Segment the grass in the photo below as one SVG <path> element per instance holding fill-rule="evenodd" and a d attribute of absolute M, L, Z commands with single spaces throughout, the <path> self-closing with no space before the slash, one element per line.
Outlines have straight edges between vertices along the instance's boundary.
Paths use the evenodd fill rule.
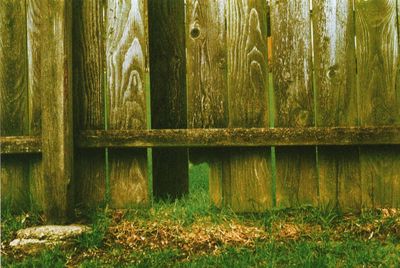
<path fill-rule="evenodd" d="M 296 209 L 272 210 L 263 214 L 236 214 L 228 209 L 219 210 L 211 206 L 209 202 L 207 176 L 207 166 L 201 165 L 191 168 L 190 195 L 183 199 L 171 202 L 154 202 L 150 208 L 134 208 L 127 210 L 113 210 L 103 207 L 92 213 L 84 213 L 86 221 L 91 224 L 94 231 L 79 238 L 75 247 L 66 249 L 55 248 L 32 256 L 27 256 L 6 247 L 2 248 L 2 267 L 62 267 L 66 265 L 82 267 L 287 267 L 395 267 L 400 265 L 400 212 L 387 210 L 367 211 L 357 216 L 340 214 L 334 210 L 305 207 Z M 1 234 L 5 245 L 13 238 L 17 229 L 40 223 L 40 217 L 30 214 L 26 214 L 16 217 L 7 211 L 2 211 Z"/>

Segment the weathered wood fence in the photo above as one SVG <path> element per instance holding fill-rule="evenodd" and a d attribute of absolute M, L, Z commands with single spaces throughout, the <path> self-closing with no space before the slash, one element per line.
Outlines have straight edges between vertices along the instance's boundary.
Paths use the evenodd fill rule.
<path fill-rule="evenodd" d="M 17 210 L 40 209 L 53 222 L 63 222 L 75 206 L 97 206 L 106 201 L 113 207 L 125 207 L 149 202 L 147 148 L 152 147 L 153 193 L 155 197 L 180 197 L 188 192 L 188 161 L 208 161 L 210 168 L 210 191 L 212 202 L 217 206 L 229 206 L 237 212 L 260 212 L 273 207 L 287 207 L 307 204 L 317 206 L 335 206 L 343 210 L 358 211 L 365 207 L 400 207 L 400 0 L 304 0 L 298 1 L 258 0 L 41 0 L 1 0 L 0 5 L 1 185 L 1 203 Z"/>

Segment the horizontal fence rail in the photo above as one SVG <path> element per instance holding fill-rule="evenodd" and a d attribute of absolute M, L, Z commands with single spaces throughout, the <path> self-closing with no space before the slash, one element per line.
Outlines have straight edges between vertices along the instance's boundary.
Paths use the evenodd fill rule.
<path fill-rule="evenodd" d="M 319 145 L 342 146 L 371 145 L 400 144 L 400 127 L 353 127 L 343 128 L 339 127 L 325 128 L 318 128 L 314 127 L 306 128 L 250 128 L 246 129 L 242 128 L 222 129 L 165 129 L 143 130 L 89 130 L 81 131 L 77 139 L 76 146 L 80 148 L 137 148 L 160 147 L 249 147 L 272 146 L 308 146 Z M 40 137 L 20 136 L 14 137 L 0 137 L 0 141 L 2 146 L 1 153 L 4 154 L 27 153 L 41 153 L 41 142 Z"/>

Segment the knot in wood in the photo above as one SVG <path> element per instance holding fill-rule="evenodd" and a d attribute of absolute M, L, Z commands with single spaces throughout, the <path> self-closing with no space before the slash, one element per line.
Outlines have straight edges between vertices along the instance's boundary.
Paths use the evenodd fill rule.
<path fill-rule="evenodd" d="M 190 34 L 191 38 L 195 39 L 199 37 L 200 35 L 200 30 L 197 25 L 196 25 L 192 27 L 190 31 Z"/>

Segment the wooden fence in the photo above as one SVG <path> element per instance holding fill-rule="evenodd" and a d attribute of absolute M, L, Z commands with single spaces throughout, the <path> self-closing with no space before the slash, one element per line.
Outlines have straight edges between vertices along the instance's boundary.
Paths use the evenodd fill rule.
<path fill-rule="evenodd" d="M 148 187 L 148 148 L 152 148 L 153 195 L 159 198 L 183 196 L 188 190 L 188 159 L 195 163 L 207 160 L 210 167 L 210 193 L 212 202 L 218 207 L 227 206 L 238 212 L 261 212 L 273 207 L 289 207 L 307 204 L 315 206 L 334 206 L 346 211 L 357 211 L 370 207 L 400 207 L 400 1 L 392 0 L 303 0 L 299 1 L 259 0 L 146 0 L 1 0 L 0 4 L 1 184 L 1 202 L 15 210 L 40 209 L 50 222 L 64 222 L 75 206 L 97 206 L 104 202 L 118 208 L 147 203 L 150 199 Z"/>

